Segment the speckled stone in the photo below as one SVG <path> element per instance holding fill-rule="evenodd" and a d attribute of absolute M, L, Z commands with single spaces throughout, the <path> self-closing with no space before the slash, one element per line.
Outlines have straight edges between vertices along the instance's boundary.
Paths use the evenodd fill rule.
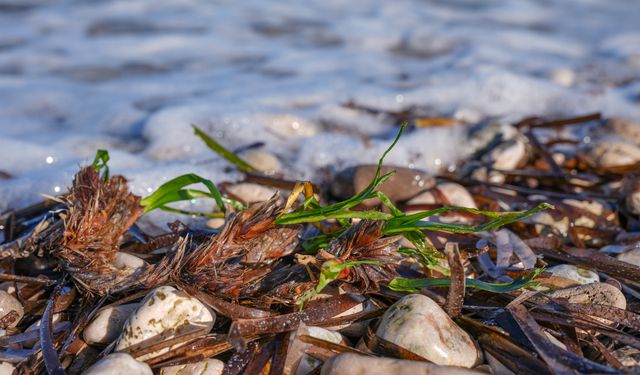
<path fill-rule="evenodd" d="M 135 360 L 131 355 L 124 353 L 114 353 L 108 355 L 96 363 L 84 372 L 83 375 L 119 375 L 123 374 L 130 375 L 153 375 L 153 371 L 151 369 L 146 363 Z"/>
<path fill-rule="evenodd" d="M 402 374 L 421 375 L 480 375 L 484 373 L 464 368 L 438 365 L 419 361 L 414 361 L 389 358 L 372 357 L 350 353 L 343 353 L 332 358 L 325 362 L 322 368 L 321 375 L 388 375 L 393 374 L 398 375 Z"/>
<path fill-rule="evenodd" d="M 215 314 L 198 300 L 181 291 L 169 286 L 162 286 L 148 293 L 139 306 L 126 322 L 115 346 L 116 351 L 123 349 L 151 338 L 160 342 L 189 331 L 201 329 L 209 332 L 215 321 Z M 138 359 L 144 360 L 171 350 L 173 346 L 143 356 Z"/>
<path fill-rule="evenodd" d="M 224 362 L 217 359 L 209 359 L 207 360 L 198 362 L 185 365 L 172 366 L 163 368 L 160 371 L 160 375 L 221 375 L 224 367 Z"/>
<path fill-rule="evenodd" d="M 21 303 L 12 295 L 3 290 L 0 290 L 0 318 L 8 314 L 12 311 L 15 311 L 18 315 L 15 321 L 9 325 L 14 328 L 17 325 L 24 315 L 24 309 Z"/>
<path fill-rule="evenodd" d="M 588 284 L 600 281 L 598 274 L 590 270 L 577 267 L 578 266 L 567 264 L 561 264 L 549 268 L 545 271 L 551 273 L 555 276 L 563 277 L 568 279 L 573 280 L 579 284 Z"/>
<path fill-rule="evenodd" d="M 466 367 L 474 367 L 480 360 L 480 354 L 472 338 L 454 322 L 441 307 L 427 296 L 416 294 L 412 294 L 404 297 L 398 301 L 385 312 L 376 333 L 380 337 L 409 350 L 439 365 L 444 365 Z"/>

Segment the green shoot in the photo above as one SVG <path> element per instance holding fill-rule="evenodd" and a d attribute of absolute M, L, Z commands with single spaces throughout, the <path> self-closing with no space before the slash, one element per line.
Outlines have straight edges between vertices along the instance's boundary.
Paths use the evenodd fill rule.
<path fill-rule="evenodd" d="M 329 284 L 337 279 L 342 271 L 346 268 L 362 264 L 368 264 L 382 266 L 381 262 L 371 261 L 355 261 L 340 263 L 334 260 L 328 260 L 323 263 L 321 269 L 318 283 L 316 287 L 308 292 L 298 300 L 299 309 L 302 310 L 304 303 L 321 292 Z"/>
<path fill-rule="evenodd" d="M 99 149 L 96 153 L 92 166 L 95 171 L 99 173 L 103 168 L 104 170 L 103 176 L 105 183 L 109 178 L 109 168 L 107 164 L 110 158 L 108 151 L 103 149 Z"/>
<path fill-rule="evenodd" d="M 161 209 L 166 211 L 192 215 L 212 217 L 223 217 L 226 211 L 225 206 L 225 202 L 239 209 L 243 208 L 241 204 L 228 198 L 223 196 L 214 184 L 209 180 L 192 173 L 179 176 L 167 182 L 159 187 L 155 192 L 141 200 L 141 204 L 144 208 L 145 214 L 155 209 Z M 174 202 L 191 200 L 202 197 L 209 198 L 213 198 L 221 212 L 219 213 L 201 213 L 181 210 L 169 207 L 166 205 Z M 197 183 L 202 183 L 209 190 L 207 191 L 192 189 L 185 189 L 185 187 Z"/>
<path fill-rule="evenodd" d="M 192 124 L 195 134 L 202 139 L 209 148 L 221 156 L 226 160 L 235 166 L 241 171 L 246 173 L 255 172 L 256 169 L 229 150 L 220 144 L 201 130 L 197 126 Z"/>
<path fill-rule="evenodd" d="M 466 279 L 465 282 L 468 287 L 474 288 L 494 293 L 504 293 L 514 291 L 523 288 L 532 287 L 540 284 L 532 280 L 545 270 L 542 268 L 537 268 L 528 275 L 518 277 L 509 283 L 489 283 L 474 279 Z M 389 288 L 395 291 L 407 292 L 411 293 L 419 291 L 421 288 L 432 287 L 447 287 L 451 285 L 451 279 L 447 278 L 419 279 L 396 278 L 389 283 Z"/>

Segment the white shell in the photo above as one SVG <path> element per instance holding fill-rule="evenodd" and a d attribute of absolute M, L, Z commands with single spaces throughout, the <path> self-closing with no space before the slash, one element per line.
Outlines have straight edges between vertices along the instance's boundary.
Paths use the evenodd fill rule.
<path fill-rule="evenodd" d="M 83 375 L 118 375 L 122 374 L 131 375 L 153 375 L 153 371 L 151 369 L 146 363 L 135 360 L 131 355 L 124 353 L 116 353 L 108 355 L 96 363 L 83 373 Z"/>
<path fill-rule="evenodd" d="M 578 266 L 567 264 L 561 264 L 549 268 L 545 271 L 551 273 L 555 276 L 563 277 L 569 279 L 573 280 L 580 284 L 587 284 L 601 281 L 600 280 L 598 274 L 590 270 L 577 267 Z"/>
<path fill-rule="evenodd" d="M 262 185 L 251 183 L 239 183 L 227 187 L 228 192 L 236 196 L 241 200 L 246 203 L 251 203 L 262 202 L 267 200 L 271 198 L 276 192 L 276 190 Z"/>
<path fill-rule="evenodd" d="M 12 311 L 15 311 L 18 315 L 17 319 L 9 326 L 14 327 L 17 325 L 24 315 L 24 309 L 22 305 L 15 297 L 3 290 L 0 290 L 0 318 L 8 314 Z"/>
<path fill-rule="evenodd" d="M 135 312 L 129 317 L 115 346 L 115 350 L 118 351 L 151 338 L 160 342 L 186 332 L 201 329 L 209 332 L 215 321 L 215 314 L 198 300 L 170 286 L 163 286 L 153 290 L 144 298 Z M 147 359 L 167 352 L 174 347 L 170 347 L 139 357 L 143 361 Z"/>
<path fill-rule="evenodd" d="M 439 305 L 425 295 L 412 294 L 404 297 L 391 306 L 384 314 L 377 331 L 377 336 L 409 350 L 437 364 L 465 367 L 472 367 L 480 361 L 480 354 L 472 338 L 451 320 L 447 313 L 442 310 Z"/>
<path fill-rule="evenodd" d="M 208 360 L 192 363 L 185 365 L 179 365 L 175 366 L 165 367 L 160 370 L 160 375 L 221 375 L 224 367 L 224 362 L 217 359 L 208 359 Z"/>
<path fill-rule="evenodd" d="M 350 353 L 343 353 L 330 359 L 323 365 L 321 375 L 351 375 L 356 374 L 379 375 L 401 374 L 432 375 L 480 375 L 485 373 L 469 369 L 457 367 L 443 366 L 424 362 L 380 357 L 372 357 Z"/>
<path fill-rule="evenodd" d="M 128 304 L 105 308 L 99 311 L 93 319 L 86 327 L 83 332 L 83 339 L 89 344 L 107 344 L 117 339 L 121 332 L 127 319 L 137 308 L 138 304 Z"/>

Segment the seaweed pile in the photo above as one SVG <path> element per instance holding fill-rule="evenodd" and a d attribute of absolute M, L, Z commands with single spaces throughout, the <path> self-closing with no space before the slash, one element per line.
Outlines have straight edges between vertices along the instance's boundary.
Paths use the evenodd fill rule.
<path fill-rule="evenodd" d="M 92 165 L 80 168 L 69 191 L 30 207 L 6 213 L 0 219 L 2 227 L 0 290 L 0 371 L 30 374 L 103 374 L 128 372 L 132 374 L 293 374 L 402 373 L 465 374 L 625 373 L 637 371 L 640 354 L 640 181 L 632 174 L 640 169 L 640 125 L 619 119 L 601 119 L 599 114 L 556 120 L 529 118 L 514 124 L 485 124 L 471 129 L 474 153 L 465 161 L 436 176 L 400 167 L 382 166 L 404 130 L 422 126 L 456 126 L 449 121 L 416 117 L 409 112 L 383 114 L 399 124 L 399 134 L 377 164 L 352 167 L 317 184 L 265 174 L 194 127 L 197 135 L 213 150 L 245 174 L 245 186 L 265 186 L 281 191 L 257 203 L 228 183 L 217 184 L 193 174 L 178 176 L 144 199 L 129 192 L 124 176 L 109 176 L 108 153 L 100 149 Z M 138 226 L 139 219 L 155 209 L 210 218 L 209 227 L 191 227 L 176 219 L 165 233 L 150 235 Z M 189 212 L 173 204 L 194 199 L 213 199 L 211 212 Z M 351 103 L 352 108 L 374 111 Z"/>

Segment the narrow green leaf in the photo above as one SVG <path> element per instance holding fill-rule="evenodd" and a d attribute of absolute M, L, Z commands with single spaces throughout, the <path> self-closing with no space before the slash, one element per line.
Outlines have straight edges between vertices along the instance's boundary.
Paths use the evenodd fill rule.
<path fill-rule="evenodd" d="M 479 289 L 494 293 L 504 293 L 514 291 L 526 287 L 537 286 L 539 283 L 532 280 L 545 270 L 539 268 L 534 270 L 528 275 L 523 277 L 519 277 L 508 283 L 489 283 L 474 279 L 466 279 L 465 282 L 468 287 Z M 451 278 L 416 279 L 396 278 L 389 283 L 389 288 L 395 291 L 410 292 L 408 293 L 416 292 L 423 288 L 430 287 L 447 287 L 451 285 Z"/>
<path fill-rule="evenodd" d="M 156 209 L 162 209 L 167 210 L 166 204 L 175 202 L 194 199 L 200 197 L 206 197 L 214 199 L 220 211 L 225 212 L 224 200 L 223 196 L 213 183 L 209 180 L 192 173 L 179 176 L 167 182 L 159 187 L 155 192 L 141 200 L 141 204 L 144 208 L 144 214 Z M 200 183 L 206 186 L 209 192 L 191 189 L 182 189 L 186 186 L 190 185 Z M 167 209 L 176 212 L 176 209 Z"/>
<path fill-rule="evenodd" d="M 226 160 L 235 166 L 241 171 L 247 173 L 254 172 L 257 170 L 239 157 L 231 151 L 227 149 L 205 133 L 195 125 L 192 124 L 195 134 L 201 138 L 209 148 L 221 156 Z"/>
<path fill-rule="evenodd" d="M 99 149 L 96 153 L 92 166 L 96 172 L 100 172 L 104 168 L 104 172 L 103 176 L 105 182 L 109 179 L 109 168 L 107 164 L 110 158 L 108 151 L 103 149 Z"/>

